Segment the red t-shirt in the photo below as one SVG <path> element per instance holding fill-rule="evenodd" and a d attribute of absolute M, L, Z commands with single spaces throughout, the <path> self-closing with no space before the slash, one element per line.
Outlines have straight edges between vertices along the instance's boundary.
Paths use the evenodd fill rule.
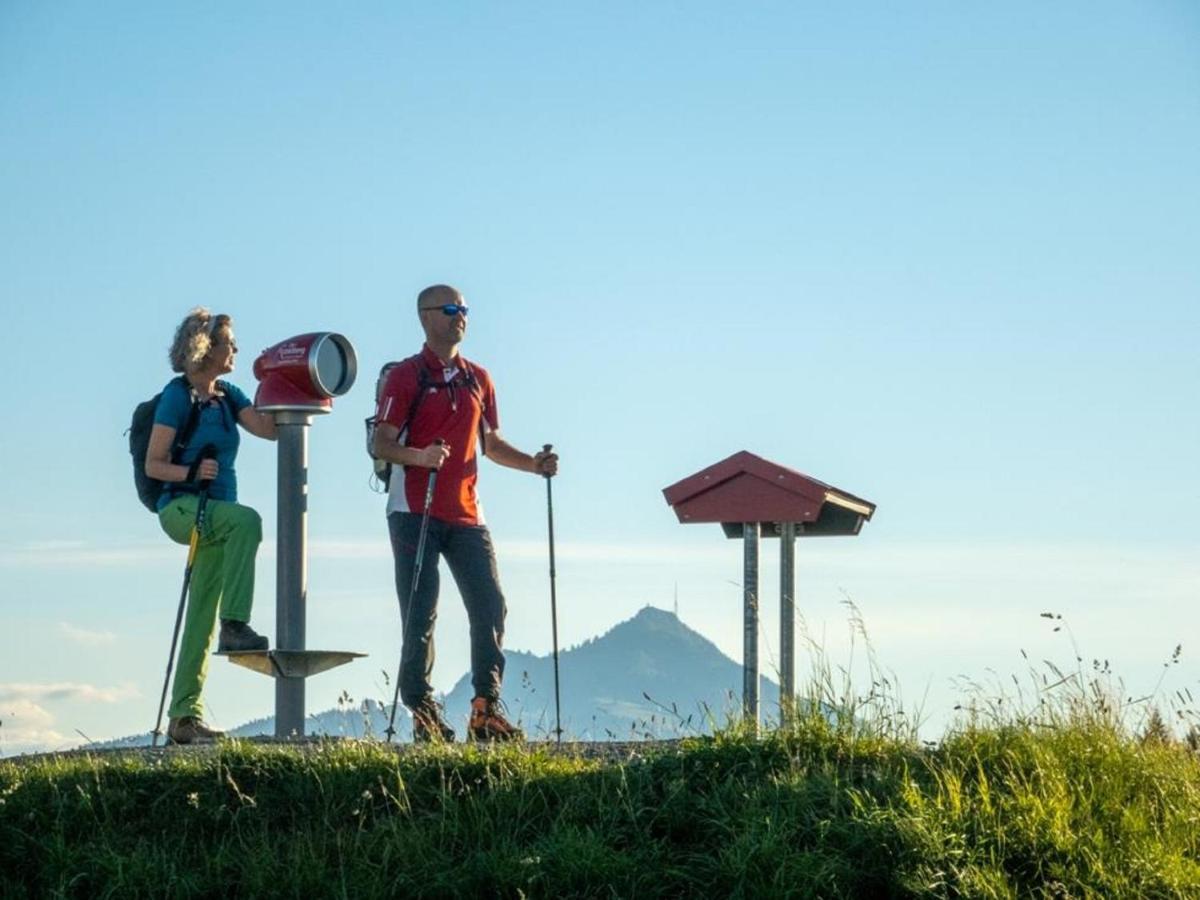
<path fill-rule="evenodd" d="M 478 442 L 481 429 L 485 433 L 499 429 L 494 386 L 486 370 L 461 356 L 443 362 L 426 344 L 421 353 L 392 368 L 382 386 L 377 413 L 378 421 L 401 429 L 420 387 L 422 366 L 428 386 L 399 442 L 406 447 L 422 448 L 441 438 L 450 448 L 450 454 L 438 472 L 430 516 L 452 524 L 484 525 L 483 511 L 477 497 Z M 393 466 L 387 512 L 423 512 L 430 469 L 412 466 Z"/>

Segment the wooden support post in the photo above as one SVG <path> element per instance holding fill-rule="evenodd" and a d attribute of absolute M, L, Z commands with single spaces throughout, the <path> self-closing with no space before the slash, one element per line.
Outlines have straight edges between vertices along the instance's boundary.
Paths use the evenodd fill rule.
<path fill-rule="evenodd" d="M 780 655 L 780 710 L 781 722 L 785 727 L 792 723 L 794 716 L 795 680 L 795 523 L 785 522 L 780 525 L 781 555 L 780 573 L 781 577 L 780 594 L 781 608 Z"/>
<path fill-rule="evenodd" d="M 760 534 L 759 523 L 744 523 L 744 578 L 743 585 L 744 607 L 744 663 L 743 712 L 745 720 L 751 724 L 756 734 L 758 729 L 759 674 L 758 656 L 759 538 Z"/>

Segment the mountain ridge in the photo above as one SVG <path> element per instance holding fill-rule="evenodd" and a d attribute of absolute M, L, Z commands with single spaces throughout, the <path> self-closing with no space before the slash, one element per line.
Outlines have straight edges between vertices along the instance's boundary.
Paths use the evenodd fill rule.
<path fill-rule="evenodd" d="M 647 605 L 630 618 L 558 654 L 563 738 L 594 741 L 656 739 L 708 733 L 739 715 L 743 667 L 722 653 L 712 641 L 687 626 L 672 612 Z M 554 738 L 554 658 L 511 649 L 506 656 L 504 701 L 510 718 L 522 726 L 530 739 Z M 336 707 L 306 716 L 305 734 L 364 738 L 384 736 L 391 702 L 373 698 L 356 701 L 346 696 Z M 448 721 L 462 736 L 473 691 L 467 671 L 442 698 Z M 266 715 L 227 730 L 231 737 L 247 737 L 274 734 L 274 715 Z M 779 702 L 779 685 L 760 675 L 760 708 L 769 715 Z M 95 747 L 136 746 L 149 743 L 149 735 L 136 735 L 88 745 Z M 396 713 L 397 738 L 403 741 L 411 740 L 411 718 L 402 706 Z"/>

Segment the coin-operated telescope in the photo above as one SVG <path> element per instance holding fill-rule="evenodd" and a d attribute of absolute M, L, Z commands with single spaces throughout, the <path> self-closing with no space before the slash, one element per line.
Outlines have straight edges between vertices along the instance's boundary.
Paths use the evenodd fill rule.
<path fill-rule="evenodd" d="M 332 407 L 332 398 L 345 394 L 355 382 L 357 370 L 356 354 L 348 339 L 339 334 L 328 332 L 315 332 L 290 338 L 264 350 L 254 364 L 253 371 L 261 383 L 257 391 L 255 405 L 262 412 L 287 412 L 328 413 Z"/>
<path fill-rule="evenodd" d="M 307 437 L 313 415 L 330 413 L 333 398 L 344 394 L 354 385 L 357 369 L 356 353 L 348 339 L 338 333 L 314 332 L 290 338 L 264 350 L 252 366 L 259 383 L 254 407 L 275 417 L 278 444 L 277 509 L 276 650 L 229 653 L 231 661 L 275 678 L 276 688 L 276 737 L 296 737 L 304 735 L 305 678 L 364 655 L 352 652 L 306 650 L 305 629 L 307 594 Z"/>

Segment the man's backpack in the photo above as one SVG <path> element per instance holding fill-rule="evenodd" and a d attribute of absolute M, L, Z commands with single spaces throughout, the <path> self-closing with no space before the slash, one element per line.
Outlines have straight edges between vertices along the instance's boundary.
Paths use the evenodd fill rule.
<path fill-rule="evenodd" d="M 134 473 L 134 480 L 139 499 L 150 512 L 157 513 L 157 503 L 166 486 L 164 482 L 149 477 L 145 471 L 145 463 L 156 410 L 162 392 L 139 404 L 134 409 L 130 426 L 127 432 Z M 185 377 L 181 375 L 179 379 L 192 396 L 192 404 L 183 426 L 176 431 L 169 458 L 172 463 L 177 463 L 198 425 L 202 404 L 198 401 Z M 218 381 L 216 386 L 227 395 L 227 387 L 224 382 Z"/>
<path fill-rule="evenodd" d="M 382 493 L 389 488 L 393 463 L 375 457 L 373 444 L 378 423 L 378 410 L 385 382 L 392 369 L 401 365 L 412 364 L 417 367 L 418 388 L 399 429 L 402 440 L 421 402 L 428 393 L 450 387 L 446 382 L 434 378 L 422 362 L 419 354 L 404 360 L 388 362 L 382 366 L 377 379 L 375 391 L 375 404 L 377 413 L 365 420 L 367 453 L 373 460 L 372 489 Z M 464 377 L 464 383 L 482 410 L 484 406 L 482 389 L 471 368 L 465 360 L 461 360 Z M 480 420 L 480 442 L 485 445 L 482 414 Z"/>

